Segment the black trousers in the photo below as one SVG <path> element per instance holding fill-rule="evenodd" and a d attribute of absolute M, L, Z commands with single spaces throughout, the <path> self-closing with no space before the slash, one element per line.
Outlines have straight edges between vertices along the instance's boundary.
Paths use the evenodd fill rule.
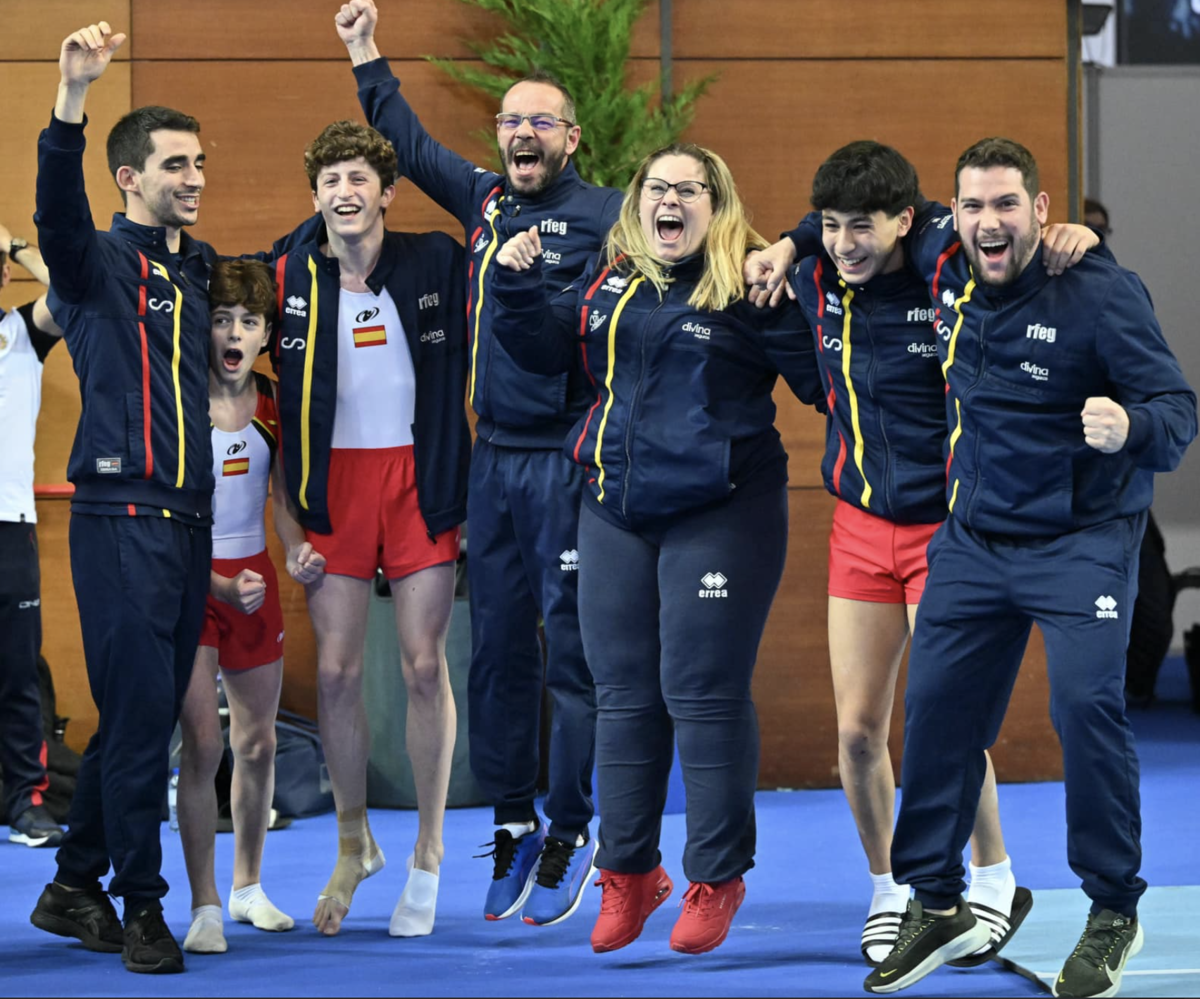
<path fill-rule="evenodd" d="M 47 786 L 37 667 L 42 637 L 40 602 L 40 576 L 35 524 L 24 522 L 0 522 L 0 768 L 3 772 L 3 821 L 12 822 L 26 809 L 41 802 L 41 792 Z"/>
<path fill-rule="evenodd" d="M 211 567 L 211 529 L 186 525 L 176 518 L 73 515 L 70 526 L 71 560 L 90 688 L 99 712 L 99 727 L 85 751 L 68 820 L 69 830 L 58 853 L 58 882 L 69 887 L 91 887 L 112 867 L 114 873 L 107 890 L 128 900 L 163 897 L 169 888 L 161 874 L 161 809 L 168 778 L 169 744 L 189 681 L 203 620 Z"/>

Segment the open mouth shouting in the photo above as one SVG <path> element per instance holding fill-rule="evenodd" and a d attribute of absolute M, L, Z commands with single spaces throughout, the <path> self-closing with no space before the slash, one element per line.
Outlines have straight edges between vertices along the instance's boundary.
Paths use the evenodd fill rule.
<path fill-rule="evenodd" d="M 230 347 L 225 350 L 222 356 L 222 362 L 225 370 L 231 372 L 237 372 L 240 368 L 244 359 L 244 353 L 241 349 L 234 347 Z"/>
<path fill-rule="evenodd" d="M 542 161 L 542 154 L 538 149 L 527 145 L 510 148 L 509 161 L 516 178 L 523 180 L 532 180 L 536 176 L 538 168 Z"/>
<path fill-rule="evenodd" d="M 669 212 L 664 212 L 656 218 L 656 233 L 659 241 L 666 245 L 672 245 L 679 242 L 683 236 L 684 226 L 682 218 L 677 214 Z"/>

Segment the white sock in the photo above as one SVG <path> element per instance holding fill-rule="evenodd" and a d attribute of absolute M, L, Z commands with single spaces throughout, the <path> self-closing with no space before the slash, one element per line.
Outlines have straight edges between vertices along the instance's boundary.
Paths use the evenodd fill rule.
<path fill-rule="evenodd" d="M 224 953 L 227 949 L 227 943 L 224 937 L 222 911 L 220 905 L 206 905 L 192 909 L 192 922 L 183 945 L 184 950 L 191 953 Z"/>
<path fill-rule="evenodd" d="M 293 918 L 283 913 L 274 906 L 263 891 L 260 882 L 238 889 L 231 889 L 228 906 L 231 918 L 239 922 L 247 922 L 262 930 L 277 932 L 289 930 L 295 926 Z"/>
<path fill-rule="evenodd" d="M 413 867 L 413 859 L 410 855 L 408 862 L 409 875 L 407 883 L 397 903 L 389 924 L 389 935 L 395 937 L 409 937 L 430 935 L 434 926 L 439 877 L 435 874 Z"/>
<path fill-rule="evenodd" d="M 1011 912 L 1016 883 L 1011 867 L 1011 859 L 1007 857 L 1001 862 L 987 867 L 977 867 L 973 864 L 969 864 L 970 883 L 967 897 L 968 901 L 985 905 L 1006 915 Z"/>
<path fill-rule="evenodd" d="M 1011 870 L 1011 859 L 1006 857 L 1001 863 L 981 868 L 969 863 L 970 882 L 967 898 L 969 903 L 983 904 L 1007 917 L 1011 912 L 1016 885 L 1015 878 Z M 986 946 L 975 952 L 977 954 L 986 952 L 994 945 L 997 931 L 994 931 Z"/>
<path fill-rule="evenodd" d="M 900 923 L 899 915 L 872 921 L 872 917 L 888 914 L 903 914 L 906 910 L 910 895 L 909 886 L 896 884 L 890 871 L 882 874 L 871 874 L 873 893 L 868 915 L 869 928 L 864 928 L 864 940 L 867 957 L 873 962 L 882 962 L 894 946 Z"/>
<path fill-rule="evenodd" d="M 537 822 L 526 822 L 524 823 L 505 823 L 500 826 L 511 834 L 514 839 L 518 839 L 536 830 L 537 826 Z"/>
<path fill-rule="evenodd" d="M 873 894 L 868 915 L 874 915 L 881 912 L 896 912 L 904 914 L 911 894 L 907 885 L 898 885 L 894 880 L 891 872 L 886 872 L 878 875 L 870 874 L 873 886 Z"/>

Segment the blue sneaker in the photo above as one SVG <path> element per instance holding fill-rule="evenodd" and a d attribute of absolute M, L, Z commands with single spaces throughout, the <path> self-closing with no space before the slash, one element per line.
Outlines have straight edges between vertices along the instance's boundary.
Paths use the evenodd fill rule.
<path fill-rule="evenodd" d="M 590 837 L 584 845 L 579 847 L 554 837 L 547 837 L 540 858 L 533 887 L 524 906 L 523 919 L 526 924 L 544 926 L 553 925 L 566 919 L 576 911 L 582 899 L 582 892 L 595 871 L 594 862 L 596 843 Z"/>
<path fill-rule="evenodd" d="M 9 841 L 33 847 L 47 847 L 59 845 L 64 835 L 64 831 L 53 819 L 44 805 L 31 805 L 16 818 L 10 826 Z"/>
<path fill-rule="evenodd" d="M 507 829 L 496 829 L 492 853 L 481 855 L 494 857 L 494 872 L 485 903 L 485 919 L 492 921 L 504 919 L 520 911 L 532 889 L 538 861 L 546 835 L 546 827 L 540 822 L 535 830 L 515 839 Z"/>

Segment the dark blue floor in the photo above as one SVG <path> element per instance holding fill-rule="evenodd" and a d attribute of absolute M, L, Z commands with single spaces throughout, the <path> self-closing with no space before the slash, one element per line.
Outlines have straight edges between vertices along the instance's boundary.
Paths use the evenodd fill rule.
<path fill-rule="evenodd" d="M 514 920 L 488 924 L 480 914 L 491 862 L 471 859 L 492 833 L 486 810 L 455 810 L 448 817 L 437 926 L 433 937 L 403 941 L 386 936 L 387 922 L 399 891 L 415 825 L 414 813 L 375 811 L 371 824 L 390 861 L 387 868 L 360 888 L 344 932 L 335 939 L 321 939 L 307 922 L 333 857 L 335 830 L 332 815 L 306 820 L 268 837 L 264 883 L 274 902 L 297 919 L 297 930 L 272 936 L 227 922 L 228 954 L 212 957 L 188 956 L 187 974 L 163 978 L 127 974 L 116 956 L 91 954 L 75 943 L 41 933 L 26 922 L 41 885 L 53 875 L 53 852 L 0 845 L 0 883 L 6 905 L 0 917 L 0 995 L 272 996 L 277 995 L 617 996 L 859 995 L 866 970 L 858 957 L 858 937 L 870 890 L 857 837 L 841 791 L 760 793 L 758 867 L 747 876 L 747 897 L 725 945 L 707 956 L 676 955 L 666 946 L 680 893 L 683 817 L 675 814 L 664 820 L 663 861 L 677 882 L 676 895 L 651 918 L 641 939 L 615 954 L 593 955 L 587 942 L 599 905 L 598 890 L 590 889 L 577 915 L 555 928 L 533 928 Z M 1132 714 L 1143 762 L 1144 875 L 1153 887 L 1143 906 L 1147 950 L 1131 964 L 1121 995 L 1193 996 L 1200 984 L 1200 942 L 1194 930 L 1200 897 L 1199 882 L 1200 718 L 1175 699 L 1181 666 L 1170 664 L 1156 706 Z M 1002 786 L 1001 803 L 1008 846 L 1019 882 L 1039 892 L 1033 913 L 1010 949 L 1035 971 L 1055 971 L 1081 930 L 1087 904 L 1065 862 L 1063 787 L 1052 783 Z M 907 995 L 1031 996 L 1038 988 L 1017 976 L 987 966 L 970 972 L 941 969 Z M 188 899 L 178 839 L 164 827 L 166 877 L 177 887 L 166 899 L 167 919 L 181 939 L 188 925 Z M 231 836 L 218 837 L 218 877 L 230 877 Z"/>

